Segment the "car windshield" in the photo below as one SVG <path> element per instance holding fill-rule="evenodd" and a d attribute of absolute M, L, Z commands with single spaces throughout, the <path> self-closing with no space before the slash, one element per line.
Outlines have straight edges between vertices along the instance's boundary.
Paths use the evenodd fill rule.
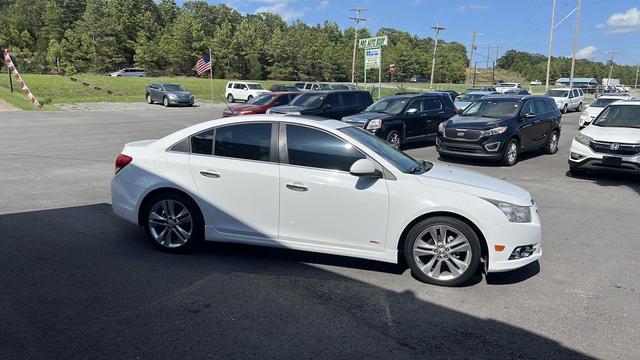
<path fill-rule="evenodd" d="M 518 101 L 502 100 L 492 100 L 488 99 L 486 100 L 480 100 L 470 105 L 461 115 L 463 117 L 481 117 L 501 119 L 515 117 L 519 111 L 522 104 Z"/>
<path fill-rule="evenodd" d="M 603 127 L 639 128 L 640 128 L 640 105 L 612 105 L 608 107 L 594 120 L 593 125 Z"/>
<path fill-rule="evenodd" d="M 180 85 L 174 84 L 166 84 L 164 85 L 163 85 L 165 90 L 168 91 L 186 91 Z"/>
<path fill-rule="evenodd" d="M 321 93 L 319 94 L 304 94 L 297 96 L 293 101 L 289 104 L 293 106 L 310 107 L 319 107 L 322 103 L 326 95 Z"/>
<path fill-rule="evenodd" d="M 622 99 L 610 98 L 602 99 L 604 98 L 599 98 L 590 104 L 590 107 L 593 107 L 602 108 L 616 101 L 618 101 Z"/>
<path fill-rule="evenodd" d="M 364 112 L 373 113 L 381 113 L 392 114 L 396 115 L 401 113 L 405 106 L 408 100 L 407 98 L 390 98 L 380 100 L 367 107 Z"/>
<path fill-rule="evenodd" d="M 268 103 L 276 96 L 274 95 L 264 94 L 251 99 L 252 100 L 247 101 L 247 104 L 259 105 L 263 105 Z"/>
<path fill-rule="evenodd" d="M 360 128 L 349 126 L 350 127 L 341 128 L 340 131 L 354 138 L 366 146 L 380 156 L 395 166 L 396 168 L 404 173 L 421 173 L 429 170 L 434 165 L 426 161 L 420 162 L 399 150 L 395 148 L 385 141 Z"/>
<path fill-rule="evenodd" d="M 466 102 L 472 102 L 477 100 L 480 99 L 486 95 L 484 94 L 464 94 L 459 100 L 459 101 Z"/>
<path fill-rule="evenodd" d="M 263 90 L 263 87 L 259 84 L 247 84 L 247 85 L 249 89 L 258 90 Z"/>
<path fill-rule="evenodd" d="M 547 96 L 554 97 L 567 97 L 568 95 L 568 91 L 564 90 L 549 90 L 546 94 Z"/>

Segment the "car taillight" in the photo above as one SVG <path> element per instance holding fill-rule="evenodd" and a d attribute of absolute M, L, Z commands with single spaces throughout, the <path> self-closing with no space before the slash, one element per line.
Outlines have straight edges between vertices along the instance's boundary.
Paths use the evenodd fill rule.
<path fill-rule="evenodd" d="M 115 174 L 116 174 L 123 168 L 130 163 L 134 159 L 131 157 L 123 154 L 119 154 L 116 159 L 115 162 Z"/>

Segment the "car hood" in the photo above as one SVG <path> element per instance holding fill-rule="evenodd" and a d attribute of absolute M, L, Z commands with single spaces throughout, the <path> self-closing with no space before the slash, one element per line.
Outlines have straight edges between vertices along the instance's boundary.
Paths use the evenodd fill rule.
<path fill-rule="evenodd" d="M 585 109 L 585 113 L 589 116 L 593 118 L 600 114 L 604 109 L 605 108 L 599 107 L 589 107 Z"/>
<path fill-rule="evenodd" d="M 444 128 L 467 129 L 479 129 L 481 130 L 493 128 L 499 126 L 505 122 L 505 120 L 492 118 L 480 117 L 466 116 L 462 116 L 456 115 L 444 123 Z"/>
<path fill-rule="evenodd" d="M 467 106 L 472 103 L 469 101 L 455 101 L 454 104 L 458 109 L 463 109 L 467 107 Z"/>
<path fill-rule="evenodd" d="M 308 110 L 310 108 L 299 106 L 288 105 L 284 105 L 282 106 L 278 106 L 271 108 L 271 112 L 274 113 L 286 113 L 297 112 L 301 112 L 305 110 Z"/>
<path fill-rule="evenodd" d="M 242 104 L 240 105 L 230 106 L 230 108 L 233 112 L 252 111 L 257 109 L 261 107 L 261 106 L 250 104 Z"/>
<path fill-rule="evenodd" d="M 568 101 L 568 98 L 566 97 L 556 97 L 550 96 L 553 100 L 557 102 L 564 101 Z"/>
<path fill-rule="evenodd" d="M 191 94 L 190 92 L 186 91 L 165 91 L 165 93 L 170 94 L 182 96 L 190 96 Z"/>
<path fill-rule="evenodd" d="M 342 120 L 346 122 L 353 123 L 365 123 L 370 120 L 377 119 L 383 119 L 391 117 L 392 115 L 384 113 L 374 112 L 365 112 L 357 114 L 351 116 L 345 117 Z"/>
<path fill-rule="evenodd" d="M 532 206 L 531 195 L 525 190 L 517 186 L 505 181 L 472 171 L 448 165 L 438 164 L 434 164 L 432 168 L 423 174 L 416 176 L 421 183 L 431 186 L 436 186 L 449 189 L 456 191 L 462 191 L 468 194 L 487 199 L 503 201 L 522 206 Z"/>
<path fill-rule="evenodd" d="M 597 141 L 613 142 L 618 143 L 627 143 L 640 144 L 640 129 L 634 128 L 612 127 L 603 127 L 591 125 L 580 131 L 585 135 Z"/>

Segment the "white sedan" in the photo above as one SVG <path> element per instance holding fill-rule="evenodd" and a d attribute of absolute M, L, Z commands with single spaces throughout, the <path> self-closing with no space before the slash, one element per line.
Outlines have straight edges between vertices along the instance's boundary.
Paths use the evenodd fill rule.
<path fill-rule="evenodd" d="M 144 228 L 148 238 L 160 249 L 173 252 L 187 251 L 201 240 L 245 243 L 356 257 L 394 263 L 406 260 L 417 278 L 428 283 L 451 286 L 463 283 L 477 271 L 482 262 L 489 273 L 517 269 L 541 257 L 541 227 L 535 203 L 527 191 L 503 181 L 462 169 L 415 160 L 362 129 L 337 121 L 275 115 L 255 115 L 237 119 L 219 119 L 192 126 L 157 140 L 147 140 L 126 144 L 116 161 L 116 173 L 112 181 L 112 204 L 114 213 Z"/>

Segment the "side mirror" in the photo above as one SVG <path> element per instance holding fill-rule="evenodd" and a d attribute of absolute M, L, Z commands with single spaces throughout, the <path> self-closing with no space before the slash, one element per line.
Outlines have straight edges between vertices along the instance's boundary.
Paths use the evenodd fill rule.
<path fill-rule="evenodd" d="M 326 110 L 330 110 L 332 107 L 332 105 L 330 104 L 326 104 L 322 106 L 322 109 L 326 111 Z"/>
<path fill-rule="evenodd" d="M 523 113 L 523 118 L 528 119 L 535 117 L 535 114 L 533 113 L 525 113 L 524 115 Z"/>
<path fill-rule="evenodd" d="M 352 165 L 350 169 L 350 173 L 355 176 L 362 177 L 379 178 L 382 176 L 381 172 L 376 169 L 374 164 L 371 160 L 367 159 L 359 159 Z"/>
<path fill-rule="evenodd" d="M 406 111 L 406 115 L 413 115 L 419 111 L 415 108 L 411 108 Z"/>

